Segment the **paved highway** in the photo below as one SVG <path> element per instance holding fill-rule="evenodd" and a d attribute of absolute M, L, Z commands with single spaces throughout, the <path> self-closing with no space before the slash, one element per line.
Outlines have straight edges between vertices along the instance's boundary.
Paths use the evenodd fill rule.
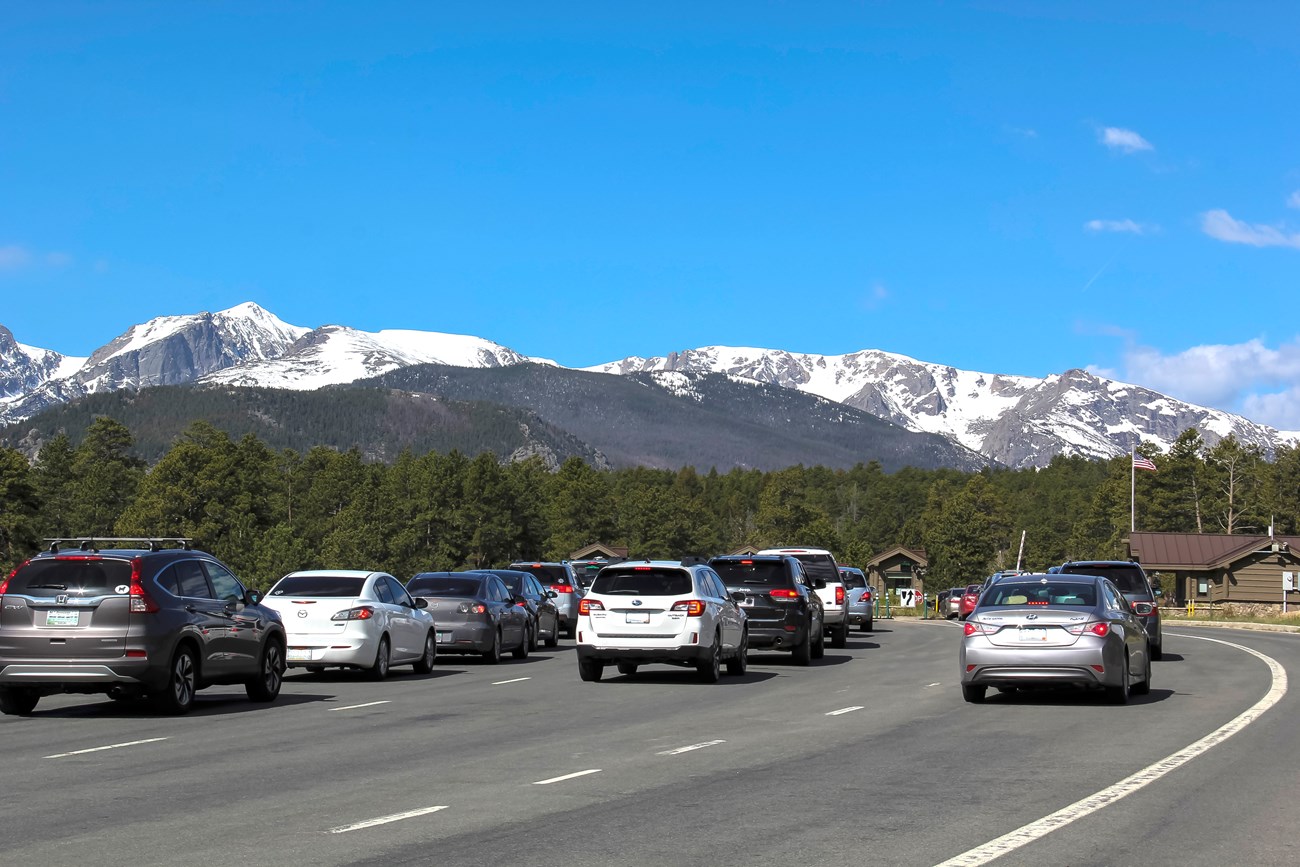
<path fill-rule="evenodd" d="M 703 686 L 685 669 L 652 668 L 626 679 L 609 670 L 602 684 L 579 683 L 571 644 L 498 666 L 447 656 L 428 677 L 402 671 L 380 684 L 343 673 L 291 674 L 275 706 L 251 705 L 238 688 L 203 691 L 192 715 L 174 720 L 94 697 L 46 697 L 33 718 L 1 718 L 3 838 L 0 863 L 128 865 L 177 863 L 183 859 L 251 864 L 682 865 L 985 863 L 992 856 L 971 850 L 1088 798 L 1194 744 L 1255 706 L 1258 717 L 1224 740 L 1123 797 L 1085 815 L 1076 807 L 1050 832 L 996 858 L 999 865 L 1293 864 L 1290 842 L 1300 776 L 1295 740 L 1300 698 L 1283 681 L 1300 673 L 1300 635 L 1169 627 L 1150 695 L 1122 708 L 1074 695 L 993 695 L 984 706 L 964 704 L 955 678 L 959 629 L 950 623 L 894 621 L 799 670 L 779 655 L 752 654 L 749 675 Z M 1278 672 L 1246 647 L 1281 663 Z"/>

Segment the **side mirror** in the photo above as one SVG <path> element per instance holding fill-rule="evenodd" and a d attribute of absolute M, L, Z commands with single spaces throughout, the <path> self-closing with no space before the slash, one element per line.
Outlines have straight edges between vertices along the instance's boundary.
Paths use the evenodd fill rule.
<path fill-rule="evenodd" d="M 1164 595 L 1162 589 L 1156 589 L 1153 591 L 1156 598 L 1160 598 Z"/>
<path fill-rule="evenodd" d="M 813 581 L 813 585 L 814 589 L 822 589 L 827 586 L 827 582 L 823 579 L 819 578 L 815 578 Z"/>
<path fill-rule="evenodd" d="M 428 605 L 428 601 L 421 597 L 414 597 L 414 607 L 417 609 L 427 609 Z"/>
<path fill-rule="evenodd" d="M 251 605 L 256 605 L 260 603 L 264 597 L 262 591 L 251 589 L 247 589 L 245 592 L 245 603 Z"/>
<path fill-rule="evenodd" d="M 553 590 L 547 590 L 546 593 L 547 598 L 553 599 L 558 598 L 558 592 Z"/>
<path fill-rule="evenodd" d="M 730 593 L 730 597 L 737 602 L 741 602 L 748 597 L 746 593 L 742 591 L 734 591 Z"/>

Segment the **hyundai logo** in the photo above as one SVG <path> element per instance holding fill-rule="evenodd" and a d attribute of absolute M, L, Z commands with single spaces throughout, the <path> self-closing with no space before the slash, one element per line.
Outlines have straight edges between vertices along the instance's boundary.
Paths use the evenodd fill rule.
<path fill-rule="evenodd" d="M 1028 620 L 1034 620 L 1038 619 L 1038 615 L 1036 614 L 1030 614 L 1025 618 Z"/>
<path fill-rule="evenodd" d="M 642 605 L 642 601 L 639 599 L 634 599 L 631 604 L 634 606 L 638 606 Z"/>

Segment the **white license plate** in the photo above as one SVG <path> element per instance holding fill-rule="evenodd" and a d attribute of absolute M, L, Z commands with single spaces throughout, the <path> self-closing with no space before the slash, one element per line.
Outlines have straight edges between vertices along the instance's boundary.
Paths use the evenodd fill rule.
<path fill-rule="evenodd" d="M 753 607 L 755 604 L 755 599 L 752 597 L 746 597 L 739 602 L 740 607 Z"/>
<path fill-rule="evenodd" d="M 454 637 L 452 632 L 436 632 L 436 642 L 439 644 L 446 644 L 453 643 Z"/>
<path fill-rule="evenodd" d="M 1048 630 L 1039 628 L 1029 628 L 1027 629 L 1020 629 L 1018 637 L 1020 642 L 1043 642 L 1047 640 L 1048 634 Z"/>
<path fill-rule="evenodd" d="M 626 623 L 633 624 L 648 624 L 650 620 L 650 616 L 648 612 L 630 612 L 626 614 Z"/>
<path fill-rule="evenodd" d="M 75 611 L 47 611 L 46 626 L 74 626 L 78 625 L 79 619 L 79 612 Z"/>
<path fill-rule="evenodd" d="M 310 661 L 312 658 L 312 652 L 310 648 L 297 648 L 291 647 L 287 649 L 287 657 L 288 661 Z"/>

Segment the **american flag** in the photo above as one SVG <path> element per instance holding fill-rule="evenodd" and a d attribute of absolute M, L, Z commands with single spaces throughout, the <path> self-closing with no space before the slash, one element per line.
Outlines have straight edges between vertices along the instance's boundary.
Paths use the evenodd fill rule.
<path fill-rule="evenodd" d="M 1141 455 L 1134 453 L 1132 457 L 1132 465 L 1133 469 L 1138 470 L 1157 471 L 1157 468 L 1153 461 Z"/>

